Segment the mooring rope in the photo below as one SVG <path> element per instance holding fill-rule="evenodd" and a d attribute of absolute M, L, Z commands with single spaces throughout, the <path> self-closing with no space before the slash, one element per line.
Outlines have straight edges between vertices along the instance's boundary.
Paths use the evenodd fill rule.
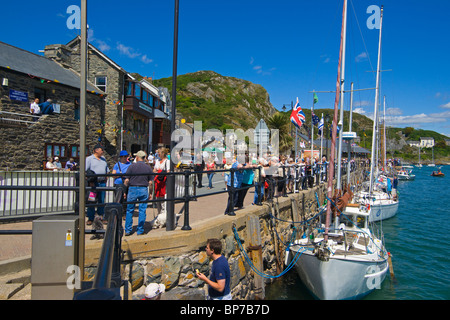
<path fill-rule="evenodd" d="M 255 273 L 260 276 L 266 278 L 271 279 L 275 279 L 280 277 L 287 273 L 296 263 L 300 257 L 303 252 L 307 250 L 306 249 L 297 251 L 296 255 L 294 257 L 290 263 L 285 270 L 284 270 L 279 274 L 274 276 L 272 275 L 266 274 L 256 268 L 249 257 L 248 256 L 243 246 L 236 229 L 237 228 L 233 227 L 233 231 L 235 236 L 236 241 L 238 242 L 239 248 L 241 252 L 244 255 L 245 259 Z"/>

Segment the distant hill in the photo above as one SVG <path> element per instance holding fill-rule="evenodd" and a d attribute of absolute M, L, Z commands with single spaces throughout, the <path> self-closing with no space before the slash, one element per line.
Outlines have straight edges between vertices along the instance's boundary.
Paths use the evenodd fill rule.
<path fill-rule="evenodd" d="M 269 94 L 262 86 L 246 80 L 221 75 L 212 71 L 200 71 L 177 76 L 177 118 L 183 117 L 189 123 L 199 120 L 203 122 L 203 130 L 210 129 L 244 129 L 255 128 L 260 119 L 268 120 L 273 115 L 278 112 L 271 104 Z M 440 159 L 445 162 L 450 162 L 450 147 L 444 144 L 447 137 L 433 131 L 410 128 L 396 128 L 388 127 L 387 132 L 387 149 L 391 156 L 403 158 L 409 161 L 417 161 L 418 155 L 417 148 L 409 147 L 408 141 L 416 141 L 423 137 L 434 137 L 436 144 L 434 151 L 435 160 Z M 369 150 L 371 149 L 372 141 L 373 121 L 365 116 L 354 112 L 352 118 L 352 131 L 356 132 L 360 139 L 359 145 Z M 310 108 L 303 108 L 307 120 L 299 132 L 309 136 L 311 129 L 311 112 Z M 167 87 L 171 93 L 172 87 L 172 77 L 153 80 L 153 84 L 158 87 Z M 329 115 L 329 123 L 330 125 L 335 111 L 331 109 L 314 109 L 315 114 L 320 117 Z M 431 149 L 422 151 L 422 160 L 427 161 L 431 160 Z M 344 111 L 344 131 L 348 131 L 349 111 Z M 286 110 L 283 114 L 289 123 L 290 110 Z M 314 130 L 317 138 L 317 126 Z"/>
<path fill-rule="evenodd" d="M 270 102 L 269 94 L 262 86 L 248 81 L 232 77 L 223 76 L 213 71 L 200 71 L 177 76 L 177 97 L 176 101 L 177 113 L 182 115 L 188 123 L 200 119 L 203 123 L 203 129 L 220 129 L 220 130 L 241 128 L 245 130 L 251 128 L 255 128 L 260 119 L 266 120 L 277 111 Z M 152 81 L 156 87 L 167 87 L 171 93 L 172 87 L 172 77 Z"/>

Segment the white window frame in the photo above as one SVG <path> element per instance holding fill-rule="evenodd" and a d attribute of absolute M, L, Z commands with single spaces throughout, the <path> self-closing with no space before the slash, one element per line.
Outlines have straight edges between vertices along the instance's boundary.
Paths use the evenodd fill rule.
<path fill-rule="evenodd" d="M 95 76 L 95 86 L 101 90 L 106 93 L 107 88 L 108 80 L 107 76 L 103 76 L 103 75 L 101 76 Z M 104 78 L 105 80 L 105 84 L 103 85 L 98 85 L 97 80 L 100 78 Z M 104 91 L 103 89 L 104 86 Z"/>

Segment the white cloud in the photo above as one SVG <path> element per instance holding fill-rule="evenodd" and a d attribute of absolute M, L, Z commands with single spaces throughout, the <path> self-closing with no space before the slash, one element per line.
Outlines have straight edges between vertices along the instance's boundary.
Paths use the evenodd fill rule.
<path fill-rule="evenodd" d="M 354 102 L 354 106 L 359 107 L 363 107 L 373 105 L 374 102 L 369 101 L 365 100 L 361 100 L 363 101 L 358 101 Z"/>
<path fill-rule="evenodd" d="M 446 104 L 440 106 L 440 108 L 449 109 L 450 109 L 450 102 Z"/>
<path fill-rule="evenodd" d="M 146 64 L 148 64 L 154 61 L 146 56 L 148 55 L 144 55 L 141 57 L 141 61 Z"/>
<path fill-rule="evenodd" d="M 154 59 L 149 58 L 146 53 L 144 55 L 137 50 L 131 47 L 125 45 L 119 42 L 117 42 L 117 44 L 116 48 L 120 53 L 121 54 L 126 56 L 132 59 L 139 58 L 140 61 L 146 64 L 152 63 Z"/>
<path fill-rule="evenodd" d="M 358 55 L 355 59 L 355 62 L 360 62 L 366 60 L 367 58 L 368 57 L 366 52 L 362 52 L 362 53 Z"/>
<path fill-rule="evenodd" d="M 254 65 L 252 69 L 256 71 L 257 74 L 266 75 L 271 75 L 273 71 L 277 70 L 273 67 L 271 68 L 267 71 L 262 67 L 264 66 L 258 65 Z M 252 56 L 250 60 L 250 65 L 253 65 L 255 61 L 255 60 Z"/>
<path fill-rule="evenodd" d="M 414 115 L 406 116 L 398 116 L 386 117 L 386 121 L 388 125 L 392 125 L 396 126 L 401 125 L 409 125 L 411 126 L 420 124 L 433 123 L 438 123 L 447 122 L 447 119 L 450 119 L 450 111 L 446 111 L 439 113 L 425 114 L 423 113 Z"/>
<path fill-rule="evenodd" d="M 390 108 L 386 109 L 386 115 L 393 116 L 399 116 L 403 114 L 403 111 L 399 108 Z"/>
<path fill-rule="evenodd" d="M 141 55 L 141 54 L 135 51 L 132 47 L 128 47 L 120 43 L 118 43 L 116 48 L 118 49 L 120 53 L 129 57 L 133 59 Z"/>
<path fill-rule="evenodd" d="M 98 46 L 99 50 L 103 52 L 110 50 L 111 48 L 107 43 L 99 39 L 95 38 L 94 33 L 94 29 L 88 29 L 88 42 L 92 43 L 90 44 L 96 44 L 94 45 Z"/>
<path fill-rule="evenodd" d="M 353 112 L 364 115 L 365 113 L 366 115 L 366 111 L 362 108 L 355 108 L 353 111 Z"/>
<path fill-rule="evenodd" d="M 97 40 L 96 38 L 96 44 L 97 44 L 99 49 L 103 52 L 110 50 L 111 48 L 107 43 L 101 40 Z"/>

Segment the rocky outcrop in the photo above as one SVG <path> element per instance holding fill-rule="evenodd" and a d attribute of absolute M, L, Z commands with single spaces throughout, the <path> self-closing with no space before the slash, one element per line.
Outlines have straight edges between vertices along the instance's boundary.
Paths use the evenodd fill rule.
<path fill-rule="evenodd" d="M 232 77 L 223 76 L 212 71 L 198 71 L 198 72 L 177 76 L 177 113 L 182 115 L 187 122 L 202 121 L 204 129 L 214 129 L 241 128 L 245 130 L 251 128 L 255 128 L 260 119 L 268 120 L 266 119 L 276 112 L 276 110 L 271 103 L 269 95 L 265 89 L 260 85 L 244 80 Z M 155 85 L 165 87 L 170 89 L 172 85 L 172 78 L 166 78 L 153 81 Z"/>

